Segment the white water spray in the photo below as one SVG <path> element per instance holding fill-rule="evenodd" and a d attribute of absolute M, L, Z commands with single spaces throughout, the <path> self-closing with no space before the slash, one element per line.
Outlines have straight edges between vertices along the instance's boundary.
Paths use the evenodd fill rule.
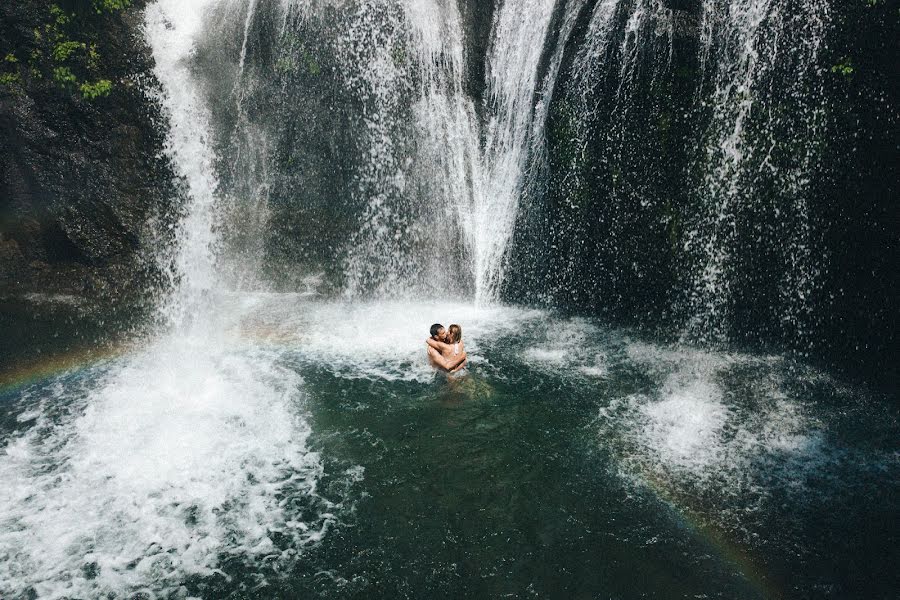
<path fill-rule="evenodd" d="M 314 493 L 322 467 L 318 455 L 306 447 L 310 430 L 305 417 L 300 376 L 283 366 L 276 350 L 258 346 L 242 335 L 241 321 L 254 299 L 227 295 L 217 277 L 217 184 L 207 111 L 192 71 L 192 55 L 211 2 L 158 1 L 146 9 L 146 31 L 163 91 L 160 99 L 170 122 L 166 153 L 187 184 L 188 199 L 177 232 L 177 248 L 172 263 L 172 293 L 160 306 L 167 319 L 166 330 L 119 358 L 39 384 L 38 399 L 21 417 L 29 426 L 11 436 L 0 458 L 0 565 L 0 594 L 54 598 L 123 596 L 186 597 L 185 581 L 221 574 L 222 560 L 249 565 L 257 584 L 265 581 L 267 565 L 291 564 L 305 545 L 319 540 L 333 519 L 332 506 Z"/>
<path fill-rule="evenodd" d="M 455 0 L 392 3 L 388 2 L 363 3 L 358 9 L 365 18 L 356 18 L 348 36 L 353 42 L 347 62 L 356 68 L 349 83 L 376 107 L 365 119 L 372 160 L 361 177 L 370 190 L 362 237 L 351 242 L 350 295 L 359 295 L 359 282 L 368 280 L 382 264 L 394 275 L 381 277 L 392 291 L 410 289 L 409 278 L 423 277 L 441 282 L 455 268 L 459 244 L 444 238 L 446 230 L 461 235 L 463 255 L 458 266 L 470 279 L 477 303 L 489 303 L 498 300 L 529 159 L 541 138 L 548 111 L 546 104 L 536 105 L 539 85 L 551 95 L 564 47 L 574 25 L 579 7 L 569 8 L 548 76 L 541 80 L 539 69 L 555 6 L 555 0 L 523 0 L 504 2 L 496 18 L 488 57 L 484 124 L 479 122 L 474 104 L 465 89 L 467 60 L 459 10 Z M 414 89 L 412 134 L 417 154 L 411 169 L 398 162 L 399 149 L 391 136 L 399 125 L 390 121 L 401 107 L 403 90 Z M 410 180 L 418 181 L 420 197 L 410 199 L 423 222 L 398 219 L 392 195 L 410 195 Z M 410 250 L 399 245 L 404 238 L 417 235 L 429 241 L 413 246 L 415 269 L 400 258 Z M 373 44 L 373 23 L 388 19 L 387 37 L 378 44 Z M 399 62 L 389 49 L 402 47 L 406 58 Z"/>
<path fill-rule="evenodd" d="M 775 207 L 775 218 L 789 224 L 783 235 L 785 259 L 785 281 L 781 291 L 786 303 L 785 326 L 802 336 L 803 323 L 818 273 L 812 262 L 809 219 L 806 204 L 807 173 L 815 160 L 822 110 L 801 86 L 816 74 L 816 65 L 828 22 L 828 3 L 824 0 L 802 1 L 798 14 L 788 13 L 782 4 L 768 0 L 705 0 L 702 9 L 701 63 L 712 88 L 713 120 L 703 161 L 707 168 L 703 192 L 708 198 L 706 210 L 687 233 L 686 247 L 697 259 L 690 297 L 691 316 L 686 335 L 705 341 L 725 341 L 733 297 L 733 263 L 742 212 L 750 211 L 759 198 L 758 181 L 771 177 L 778 182 L 780 206 Z M 797 100 L 791 110 L 800 116 L 798 123 L 792 124 L 787 139 L 773 133 L 777 117 L 768 108 L 769 78 L 778 69 L 789 70 L 792 76 L 780 94 Z M 772 149 L 783 143 L 798 143 L 799 167 L 780 167 L 771 160 Z M 759 118 L 758 114 L 766 115 L 763 130 L 768 139 L 763 143 L 750 139 L 750 120 Z"/>
<path fill-rule="evenodd" d="M 151 42 L 155 64 L 154 72 L 165 90 L 160 99 L 169 118 L 169 135 L 167 141 L 167 151 L 178 173 L 188 184 L 188 204 L 184 210 L 185 216 L 178 227 L 172 287 L 175 291 L 167 303 L 170 321 L 175 324 L 183 323 L 187 313 L 193 310 L 200 298 L 214 287 L 217 244 L 215 207 L 218 182 L 214 169 L 214 154 L 210 146 L 209 115 L 191 70 L 190 61 L 197 35 L 202 31 L 204 14 L 211 4 L 210 0 L 187 3 L 163 0 L 147 8 L 146 17 L 147 35 Z"/>
<path fill-rule="evenodd" d="M 487 63 L 487 101 L 490 114 L 486 126 L 484 157 L 484 178 L 476 189 L 471 205 L 472 220 L 467 235 L 475 266 L 475 286 L 477 300 L 492 301 L 498 298 L 504 275 L 505 261 L 512 236 L 527 163 L 531 137 L 534 133 L 535 92 L 539 81 L 538 69 L 555 4 L 554 0 L 521 0 L 504 2 L 496 18 Z"/>

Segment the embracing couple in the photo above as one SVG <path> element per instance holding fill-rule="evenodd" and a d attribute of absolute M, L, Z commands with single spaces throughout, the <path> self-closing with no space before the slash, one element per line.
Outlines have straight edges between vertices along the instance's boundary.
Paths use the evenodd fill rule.
<path fill-rule="evenodd" d="M 440 324 L 433 324 L 430 329 L 431 338 L 426 339 L 429 360 L 432 366 L 447 372 L 455 373 L 464 368 L 467 362 L 467 356 L 462 339 L 461 327 L 454 323 L 446 329 Z"/>

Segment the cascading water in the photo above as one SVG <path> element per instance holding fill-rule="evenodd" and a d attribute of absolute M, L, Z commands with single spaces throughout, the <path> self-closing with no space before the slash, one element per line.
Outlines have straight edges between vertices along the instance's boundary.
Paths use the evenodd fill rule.
<path fill-rule="evenodd" d="M 472 201 L 483 177 L 481 153 L 479 145 L 480 133 L 474 102 L 465 94 L 464 81 L 466 70 L 463 33 L 458 9 L 454 1 L 438 5 L 412 1 L 407 5 L 406 14 L 412 30 L 413 47 L 418 49 L 417 56 L 420 95 L 413 103 L 417 141 L 416 176 L 417 194 L 441 208 L 432 224 L 431 237 L 451 239 L 451 244 L 436 244 L 443 251 L 437 254 L 433 271 L 443 283 L 448 273 L 460 273 L 455 282 L 463 293 L 471 293 L 477 277 L 477 269 L 468 258 L 467 246 L 458 242 L 473 228 Z"/>
<path fill-rule="evenodd" d="M 640 292 L 651 280 L 658 289 L 660 267 L 631 254 L 636 243 L 652 247 L 666 225 L 651 213 L 671 202 L 671 192 L 655 190 L 667 165 L 674 162 L 661 141 L 650 133 L 657 123 L 670 118 L 678 109 L 662 100 L 673 64 L 675 14 L 660 1 L 605 0 L 586 6 L 567 2 L 561 37 L 551 61 L 549 95 L 545 93 L 543 103 L 547 125 L 541 129 L 546 147 L 533 155 L 530 217 L 521 224 L 516 245 L 518 280 L 511 287 L 530 300 L 544 304 L 586 304 L 612 315 L 626 300 L 641 305 L 647 295 Z M 579 17 L 579 28 L 568 32 L 570 18 Z"/>
<path fill-rule="evenodd" d="M 354 55 L 345 64 L 364 63 L 365 96 L 376 98 L 374 116 L 365 121 L 375 143 L 367 169 L 377 168 L 363 179 L 390 183 L 396 194 L 403 195 L 407 184 L 413 191 L 406 204 L 392 206 L 383 192 L 369 192 L 365 235 L 375 235 L 371 242 L 354 239 L 350 269 L 353 294 L 365 277 L 353 274 L 402 257 L 418 265 L 418 271 L 390 267 L 399 277 L 388 279 L 390 288 L 410 291 L 409 279 L 430 278 L 432 283 L 417 286 L 442 291 L 447 273 L 462 273 L 471 281 L 456 277 L 453 284 L 458 291 L 473 290 L 477 302 L 489 302 L 498 300 L 509 244 L 514 226 L 531 140 L 541 138 L 542 119 L 533 118 L 539 66 L 555 3 L 551 0 L 503 3 L 495 22 L 491 48 L 486 59 L 487 75 L 483 133 L 472 100 L 465 93 L 466 61 L 475 59 L 465 56 L 459 12 L 455 2 L 412 2 L 398 5 L 378 5 L 382 11 L 399 11 L 388 30 L 396 36 L 378 43 L 354 44 L 352 48 L 371 47 L 380 52 L 367 62 Z M 419 155 L 407 158 L 407 169 L 399 168 L 392 147 L 398 126 L 389 122 L 401 109 L 402 91 L 411 79 L 413 127 L 404 133 Z M 399 46 L 411 56 L 412 65 L 399 70 L 389 52 Z M 424 214 L 417 224 L 390 223 L 392 215 Z M 412 235 L 417 256 L 409 257 L 410 248 L 398 248 L 397 241 Z M 410 33 L 405 39 L 396 32 L 404 24 Z M 373 5 L 363 3 L 366 11 L 374 10 Z M 372 27 L 363 29 L 371 36 Z"/>
<path fill-rule="evenodd" d="M 0 595 L 13 598 L 132 597 L 669 597 L 879 597 L 892 591 L 893 537 L 870 527 L 898 510 L 897 413 L 892 405 L 785 356 L 691 347 L 689 342 L 727 342 L 735 329 L 779 323 L 790 336 L 804 337 L 812 317 L 808 302 L 820 276 L 810 180 L 819 159 L 822 118 L 819 58 L 830 12 L 826 0 L 703 0 L 502 0 L 487 11 L 474 0 L 157 0 L 146 7 L 144 32 L 153 54 L 168 131 L 166 154 L 183 182 L 184 202 L 174 250 L 158 259 L 171 280 L 154 330 L 113 356 L 9 390 L 0 386 L 0 482 L 0 537 Z M 426 363 L 422 343 L 432 321 L 462 323 L 470 370 L 447 380 Z M 615 329 L 595 313 L 623 317 L 648 314 L 686 330 L 681 344 L 662 344 L 648 333 Z M 548 310 L 507 305 L 517 300 L 550 305 Z M 556 306 L 590 310 L 562 316 Z"/>
<path fill-rule="evenodd" d="M 318 455 L 306 447 L 310 430 L 303 411 L 300 376 L 278 364 L 278 355 L 243 339 L 239 328 L 243 310 L 252 297 L 231 298 L 219 273 L 218 186 L 209 115 L 194 74 L 194 51 L 212 3 L 161 0 L 146 8 L 145 33 L 153 50 L 169 131 L 167 153 L 186 184 L 186 200 L 174 255 L 160 259 L 171 274 L 171 294 L 160 301 L 162 327 L 117 357 L 62 375 L 23 400 L 19 420 L 33 426 L 10 437 L 0 461 L 0 477 L 15 486 L 3 485 L 0 497 L 0 593 L 14 597 L 94 597 L 137 594 L 185 597 L 190 578 L 209 579 L 233 565 L 270 565 L 252 577 L 259 586 L 283 562 L 293 562 L 304 545 L 319 538 L 333 518 L 334 506 L 318 498 L 314 490 L 322 468 Z"/>
<path fill-rule="evenodd" d="M 227 181 L 220 185 L 221 204 L 220 233 L 227 251 L 220 254 L 220 263 L 226 264 L 234 286 L 238 288 L 257 289 L 265 285 L 260 275 L 264 258 L 264 239 L 269 216 L 270 160 L 274 150 L 265 130 L 254 124 L 249 114 L 247 97 L 252 95 L 259 77 L 268 75 L 258 73 L 248 61 L 250 38 L 259 0 L 253 0 L 242 6 L 238 4 L 230 10 L 243 9 L 243 33 L 233 86 L 227 98 L 233 103 L 234 122 L 231 138 L 219 143 L 219 163 L 227 163 L 218 167 Z"/>
<path fill-rule="evenodd" d="M 701 60 L 706 84 L 711 88 L 712 114 L 704 153 L 700 160 L 706 171 L 700 195 L 704 204 L 685 235 L 685 246 L 696 259 L 690 294 L 691 315 L 687 335 L 707 342 L 727 339 L 737 317 L 732 313 L 738 286 L 744 294 L 761 284 L 740 273 L 753 268 L 738 251 L 760 245 L 771 242 L 782 277 L 768 303 L 781 311 L 780 320 L 789 338 L 808 344 L 810 300 L 821 268 L 813 262 L 814 244 L 807 207 L 810 172 L 816 161 L 822 135 L 821 74 L 817 61 L 828 23 L 829 5 L 823 0 L 782 3 L 759 0 L 722 1 L 708 0 L 702 6 Z"/>
<path fill-rule="evenodd" d="M 257 51 L 271 58 L 281 86 L 258 94 L 257 100 L 274 95 L 280 105 L 270 115 L 258 114 L 241 127 L 268 132 L 278 146 L 303 147 L 299 133 L 285 132 L 282 127 L 297 95 L 317 96 L 328 86 L 339 85 L 344 92 L 344 110 L 356 135 L 351 141 L 332 140 L 352 167 L 330 209 L 346 227 L 343 240 L 336 240 L 325 252 L 328 263 L 342 265 L 338 286 L 345 297 L 435 295 L 476 296 L 477 301 L 497 301 L 531 149 L 542 136 L 546 110 L 535 111 L 540 66 L 556 2 L 504 3 L 496 16 L 488 57 L 468 57 L 459 8 L 455 1 L 407 2 L 383 0 L 330 7 L 292 4 L 282 21 L 281 38 L 267 39 L 255 34 L 250 16 L 242 32 L 241 56 L 254 55 L 254 42 L 265 45 Z M 468 63 L 484 59 L 487 73 L 483 106 L 468 93 Z M 310 191 L 292 186 L 274 193 L 298 207 L 309 204 Z M 571 32 L 578 10 L 568 11 L 566 25 Z M 282 239 L 275 242 L 280 248 L 301 243 Z M 564 39 L 551 68 L 559 67 Z M 260 6 L 252 19 L 273 8 Z M 552 72 L 545 83 L 552 90 Z"/>
<path fill-rule="evenodd" d="M 496 18 L 487 63 L 487 116 L 484 156 L 484 179 L 476 190 L 470 211 L 472 215 L 466 231 L 475 266 L 475 285 L 477 298 L 488 301 L 497 299 L 503 279 L 508 245 L 512 235 L 527 162 L 531 136 L 541 136 L 542 123 L 533 123 L 535 95 L 539 79 L 538 69 L 555 4 L 554 0 L 529 0 L 521 2 L 503 2 Z"/>
<path fill-rule="evenodd" d="M 209 147 L 208 116 L 203 105 L 198 102 L 198 90 L 190 73 L 189 59 L 195 37 L 202 28 L 202 18 L 208 3 L 172 15 L 166 12 L 162 3 L 148 12 L 148 34 L 159 38 L 154 57 L 156 64 L 156 73 L 166 90 L 163 100 L 171 119 L 168 149 L 188 187 L 189 203 L 179 227 L 174 265 L 164 271 L 172 274 L 174 292 L 167 303 L 168 310 L 175 312 L 171 321 L 176 327 L 184 323 L 188 313 L 196 312 L 198 300 L 215 286 L 215 260 L 217 240 L 215 233 L 215 194 L 218 184 L 214 169 L 215 158 Z M 178 18 L 177 26 L 170 20 Z"/>
<path fill-rule="evenodd" d="M 781 339 L 800 349 L 809 346 L 816 326 L 816 294 L 825 266 L 817 251 L 819 234 L 809 208 L 810 182 L 819 159 L 824 132 L 823 73 L 819 58 L 830 19 L 827 1 L 776 4 L 767 2 L 711 1 L 696 5 L 648 0 L 601 0 L 586 8 L 577 3 L 565 2 L 560 30 L 564 50 L 558 67 L 560 44 L 549 56 L 550 67 L 542 105 L 548 123 L 525 165 L 534 175 L 526 191 L 531 205 L 518 226 L 510 295 L 545 304 L 584 307 L 648 326 L 681 321 L 681 339 L 708 343 Z M 569 18 L 583 13 L 582 27 L 569 31 Z"/>

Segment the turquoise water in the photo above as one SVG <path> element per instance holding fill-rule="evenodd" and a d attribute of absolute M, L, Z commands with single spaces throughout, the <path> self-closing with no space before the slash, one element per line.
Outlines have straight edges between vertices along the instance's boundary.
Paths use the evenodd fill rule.
<path fill-rule="evenodd" d="M 496 597 L 577 598 L 887 598 L 897 589 L 898 425 L 893 399 L 865 393 L 782 357 L 718 353 L 654 344 L 590 320 L 504 307 L 477 309 L 463 304 L 322 304 L 290 295 L 227 300 L 217 335 L 166 339 L 3 394 L 1 476 L 14 484 L 0 495 L 3 597 L 96 597 L 101 593 L 152 597 L 257 598 L 283 597 L 366 598 Z M 424 334 L 432 319 L 462 322 L 472 365 L 462 377 L 435 376 L 424 363 Z"/>

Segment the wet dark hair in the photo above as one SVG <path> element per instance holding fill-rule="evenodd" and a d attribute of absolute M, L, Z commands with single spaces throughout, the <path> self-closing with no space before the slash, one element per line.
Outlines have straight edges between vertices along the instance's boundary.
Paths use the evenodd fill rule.
<path fill-rule="evenodd" d="M 438 331 L 444 327 L 440 324 L 438 323 L 434 323 L 430 328 L 430 333 L 432 337 L 436 335 L 437 335 Z"/>

